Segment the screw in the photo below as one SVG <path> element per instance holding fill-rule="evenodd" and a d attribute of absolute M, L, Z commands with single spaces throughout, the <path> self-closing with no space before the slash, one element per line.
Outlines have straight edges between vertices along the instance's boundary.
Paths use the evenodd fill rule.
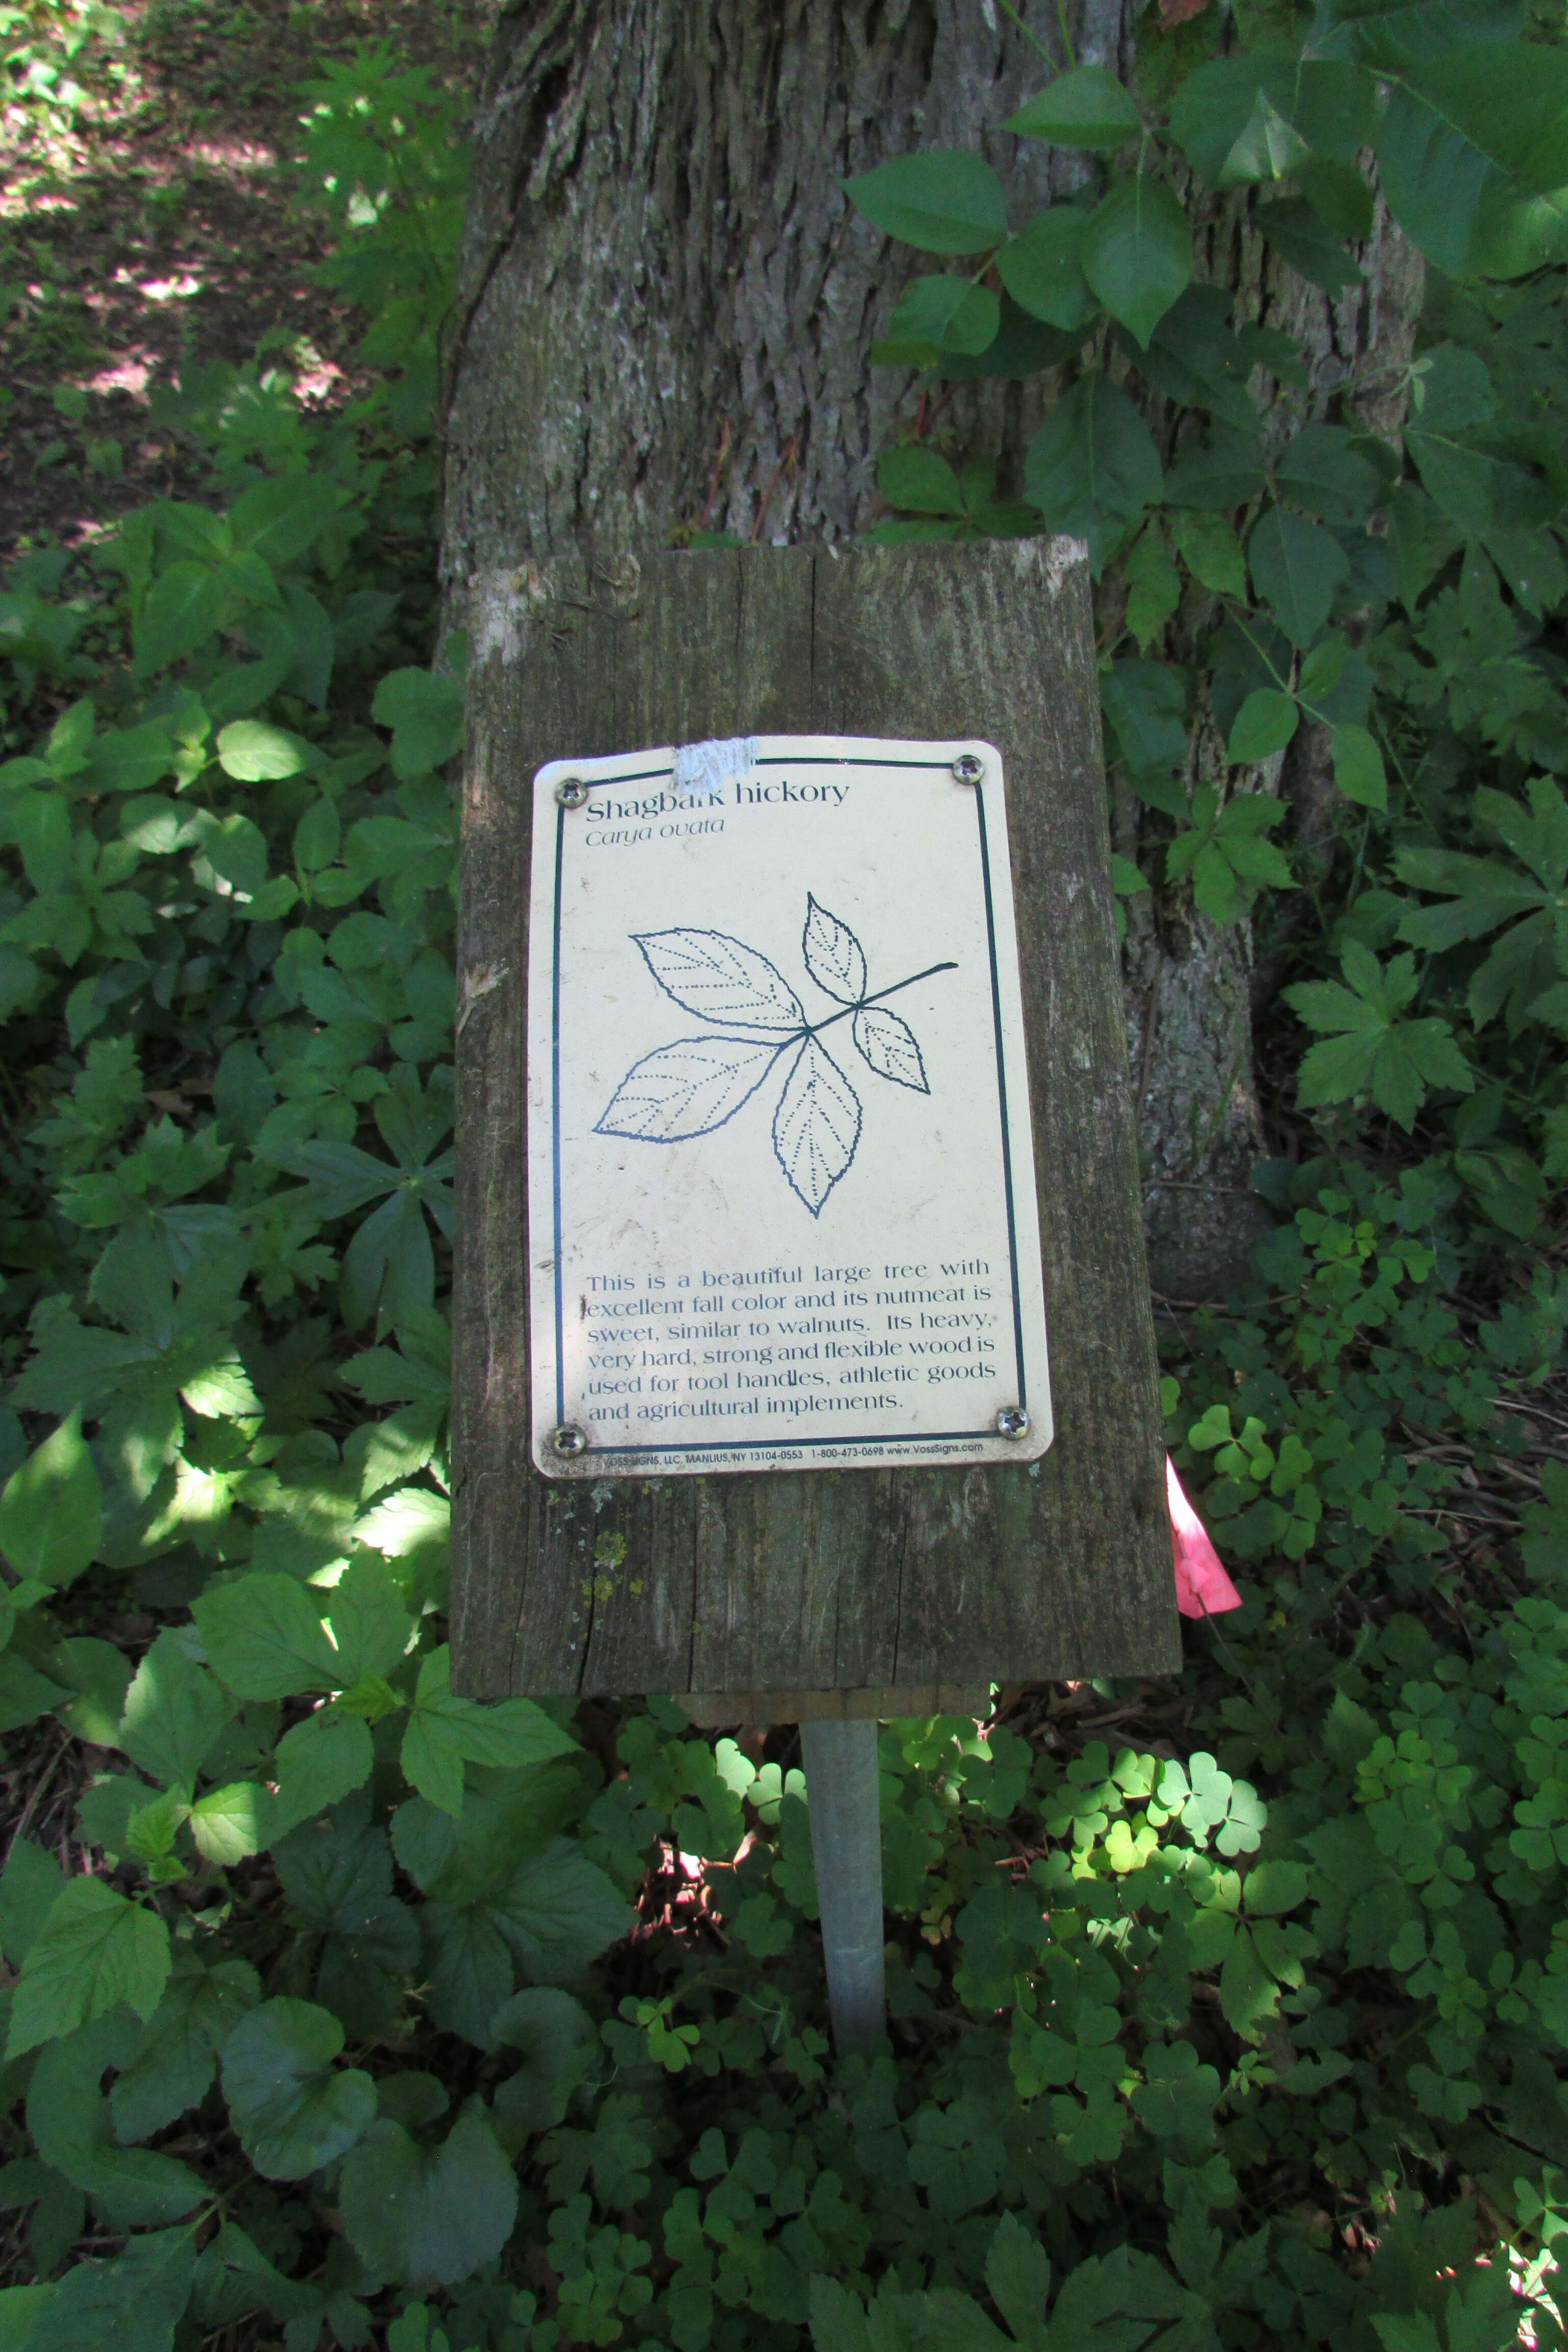
<path fill-rule="evenodd" d="M 558 1426 L 550 1433 L 548 1443 L 551 1450 L 561 1459 L 573 1459 L 578 1457 L 587 1450 L 589 1444 L 587 1433 L 580 1425 L 568 1423 Z"/>
<path fill-rule="evenodd" d="M 584 804 L 589 797 L 590 786 L 578 776 L 567 776 L 559 780 L 555 788 L 555 799 L 562 808 L 574 809 Z"/>
<path fill-rule="evenodd" d="M 952 772 L 958 782 L 965 785 L 978 785 L 984 776 L 984 762 L 979 756 L 973 753 L 963 753 L 953 761 Z"/>
<path fill-rule="evenodd" d="M 1030 1428 L 1030 1415 L 1021 1404 L 1001 1408 L 995 1415 L 994 1426 L 998 1433 L 1006 1439 L 1016 1440 L 1025 1436 Z"/>

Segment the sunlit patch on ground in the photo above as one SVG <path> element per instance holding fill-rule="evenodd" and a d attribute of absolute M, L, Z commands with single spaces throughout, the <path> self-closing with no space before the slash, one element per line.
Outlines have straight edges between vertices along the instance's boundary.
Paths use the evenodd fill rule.
<path fill-rule="evenodd" d="M 56 540 L 69 542 L 151 496 L 202 494 L 193 457 L 172 434 L 148 426 L 149 395 L 188 366 L 251 361 L 266 334 L 270 368 L 285 367 L 301 404 L 320 412 L 343 403 L 366 379 L 354 361 L 362 318 L 313 281 L 327 236 L 287 166 L 300 149 L 299 81 L 328 60 L 392 34 L 411 59 L 460 77 L 474 53 L 466 22 L 397 0 L 392 5 L 334 0 L 306 7 L 288 0 L 160 0 L 108 10 L 90 0 L 61 0 L 36 37 L 10 37 L 0 76 L 0 553 Z"/>

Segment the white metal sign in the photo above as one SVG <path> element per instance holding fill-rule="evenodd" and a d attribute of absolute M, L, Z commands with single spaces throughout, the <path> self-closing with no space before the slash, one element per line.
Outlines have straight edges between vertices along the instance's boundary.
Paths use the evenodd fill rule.
<path fill-rule="evenodd" d="M 765 738 L 546 765 L 535 779 L 527 1027 L 533 1456 L 556 1478 L 1032 1459 L 1051 1442 L 1040 1246 L 1003 778 L 999 755 L 985 743 Z"/>

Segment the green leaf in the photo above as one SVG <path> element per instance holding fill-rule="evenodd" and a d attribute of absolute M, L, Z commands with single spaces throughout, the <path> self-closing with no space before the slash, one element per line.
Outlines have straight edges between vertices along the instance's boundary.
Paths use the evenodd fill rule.
<path fill-rule="evenodd" d="M 322 1706 L 291 1727 L 279 1741 L 276 1752 L 278 1794 L 268 1826 L 270 1838 L 279 1838 L 307 1818 L 334 1804 L 367 1781 L 373 1768 L 374 1753 L 370 1729 L 362 1717 L 335 1706 Z"/>
<path fill-rule="evenodd" d="M 101 1535 L 102 1491 L 81 1431 L 80 1409 L 71 1412 L 6 1482 L 0 1493 L 0 1549 L 17 1574 L 58 1589 L 74 1580 L 92 1560 Z"/>
<path fill-rule="evenodd" d="M 1568 182 L 1568 56 L 1555 47 L 1490 42 L 1456 55 L 1409 62 L 1394 89 L 1377 139 L 1380 185 L 1394 217 L 1428 259 L 1451 277 L 1464 277 L 1501 259 L 1511 275 L 1559 257 L 1563 248 L 1563 217 L 1552 208 L 1532 207 L 1539 228 L 1520 237 L 1517 224 L 1531 197 L 1549 196 Z M 1511 233 L 1518 249 L 1498 254 L 1489 249 Z"/>
<path fill-rule="evenodd" d="M 494 2041 L 506 2050 L 521 2052 L 521 2063 L 497 2088 L 494 2112 L 510 2128 L 531 2132 L 547 2129 L 564 2116 L 572 2090 L 592 2064 L 596 2038 L 591 2019 L 573 1996 L 556 1988 L 534 1987 L 514 1993 L 495 2013 L 489 2029 Z"/>
<path fill-rule="evenodd" d="M 0 2352 L 23 2352 L 34 2322 L 57 2291 L 52 2284 L 0 2288 Z"/>
<path fill-rule="evenodd" d="M 172 2352 L 175 2327 L 190 2298 L 195 2263 L 195 2232 L 190 2228 L 175 2228 L 132 2237 L 119 2258 L 107 2262 L 90 2259 L 76 2263 L 52 2290 L 50 2299 L 38 2315 L 27 2341 L 28 2352 Z"/>
<path fill-rule="evenodd" d="M 405 1778 L 432 1803 L 455 1817 L 462 1809 L 464 1763 L 514 1767 L 530 1766 L 575 1748 L 575 1739 L 531 1699 L 516 1698 L 485 1705 L 455 1696 L 449 1690 L 449 1651 L 445 1644 L 422 1660 L 414 1705 L 402 1743 L 401 1760 Z"/>
<path fill-rule="evenodd" d="M 1126 762 L 1136 791 L 1155 779 L 1163 783 L 1185 760 L 1187 744 L 1185 685 L 1182 673 L 1170 665 L 1143 661 L 1121 661 L 1100 675 L 1100 707 L 1115 735 L 1116 746 Z"/>
<path fill-rule="evenodd" d="M 223 728 L 216 740 L 219 763 L 226 774 L 240 782 L 281 781 L 298 773 L 307 765 L 309 747 L 299 739 L 276 727 L 253 719 L 238 719 Z"/>
<path fill-rule="evenodd" d="M 1469 1094 L 1475 1082 L 1446 1021 L 1435 1016 L 1413 1020 L 1402 1017 L 1416 989 L 1413 956 L 1398 956 L 1384 969 L 1367 947 L 1352 941 L 1341 959 L 1347 987 L 1332 982 L 1300 982 L 1281 992 L 1307 1025 L 1328 1034 L 1327 1042 L 1310 1048 L 1301 1064 L 1297 1097 L 1306 1108 L 1368 1095 L 1375 1105 L 1408 1130 L 1431 1085 Z"/>
<path fill-rule="evenodd" d="M 985 2260 L 985 2285 L 1019 2347 L 1044 2341 L 1044 2323 L 1053 2266 L 1043 2247 L 1016 2216 L 1005 2212 L 997 2225 Z"/>
<path fill-rule="evenodd" d="M 332 511 L 335 501 L 318 476 L 294 472 L 259 482 L 241 493 L 230 509 L 228 519 L 237 546 L 252 549 L 272 565 L 291 564 L 312 545 Z"/>
<path fill-rule="evenodd" d="M 879 488 L 890 505 L 908 511 L 942 516 L 961 516 L 965 509 L 958 478 L 945 459 L 931 449 L 912 446 L 889 450 L 879 460 L 878 473 Z"/>
<path fill-rule="evenodd" d="M 1319 219 L 1310 203 L 1297 197 L 1289 197 L 1258 208 L 1258 225 L 1294 271 L 1310 284 L 1335 296 L 1344 288 L 1361 283 L 1365 273 L 1347 248 L 1344 240 Z"/>
<path fill-rule="evenodd" d="M 1137 107 L 1121 84 L 1103 67 L 1088 63 L 1061 75 L 1002 123 L 1002 130 L 1063 147 L 1108 151 L 1121 146 L 1141 133 L 1143 124 Z"/>
<path fill-rule="evenodd" d="M 1026 462 L 1026 493 L 1050 530 L 1086 539 L 1092 570 L 1097 579 L 1131 527 L 1161 494 L 1160 465 L 1152 437 L 1130 400 L 1098 369 L 1087 372 L 1045 421 L 1029 449 Z"/>
<path fill-rule="evenodd" d="M 15 1837 L 0 1877 L 0 1949 L 14 1967 L 19 1967 L 42 1927 L 63 1882 L 58 1863 L 43 1848 L 24 1836 Z"/>
<path fill-rule="evenodd" d="M 1386 778 L 1381 750 L 1369 730 L 1357 725 L 1342 725 L 1331 730 L 1331 750 L 1336 785 L 1347 800 L 1385 813 L 1387 805 Z"/>
<path fill-rule="evenodd" d="M 226 609 L 226 597 L 216 572 L 205 563 L 184 562 L 169 566 L 155 583 L 136 622 L 132 635 L 136 672 L 142 677 L 199 649 L 219 629 Z"/>
<path fill-rule="evenodd" d="M 268 2179 L 302 2179 L 352 2148 L 374 2117 L 376 2100 L 373 2079 L 358 2068 L 334 2072 L 331 2063 L 343 2047 L 343 2028 L 329 2011 L 309 2001 L 279 1997 L 264 2002 L 248 2012 L 232 2031 L 223 2051 L 223 2090 L 248 2159 Z"/>
<path fill-rule="evenodd" d="M 1175 507 L 1231 509 L 1248 503 L 1264 487 L 1263 448 L 1258 435 L 1216 422 L 1211 425 L 1205 445 L 1182 451 L 1164 479 L 1163 496 L 1167 504 Z"/>
<path fill-rule="evenodd" d="M 177 1953 L 162 2003 L 142 2030 L 112 2086 L 109 2098 L 117 2138 L 123 2143 L 136 2143 L 160 2132 L 201 2101 L 215 2078 L 218 2054 L 236 2023 L 258 2001 L 259 1985 L 253 1967 L 234 1958 L 206 1968 L 186 1949 Z"/>
<path fill-rule="evenodd" d="M 192 1609 L 214 1670 L 233 1695 L 243 1699 L 279 1699 L 301 1693 L 341 1688 L 340 1663 L 313 1601 L 296 1578 L 281 1574 L 258 1572 L 214 1588 L 198 1597 Z"/>
<path fill-rule="evenodd" d="M 1192 271 L 1192 236 L 1184 211 L 1166 181 L 1142 173 L 1113 187 L 1098 206 L 1083 234 L 1080 254 L 1084 279 L 1110 313 L 1147 349 L 1155 326 L 1184 290 Z"/>
<path fill-rule="evenodd" d="M 1000 243 L 1007 235 L 1005 194 L 997 174 L 981 157 L 967 150 L 935 150 L 894 159 L 838 184 L 855 206 L 876 229 L 921 250 L 951 257 L 984 251 Z"/>
<path fill-rule="evenodd" d="M 1226 749 L 1226 759 L 1233 763 L 1258 761 L 1285 748 L 1295 734 L 1300 715 L 1294 696 L 1272 688 L 1259 688 L 1248 695 L 1233 723 Z"/>
<path fill-rule="evenodd" d="M 376 724 L 392 729 L 391 765 L 398 779 L 413 778 L 441 766 L 461 748 L 465 702 L 462 686 L 449 675 L 416 668 L 405 668 L 388 674 L 377 686 L 371 711 Z"/>
<path fill-rule="evenodd" d="M 370 1678 L 388 1675 L 406 1654 L 415 1628 L 397 1584 L 380 1561 L 362 1557 L 352 1564 L 330 1594 L 330 1623 L 338 1655 L 338 1670 L 344 1689 Z"/>
<path fill-rule="evenodd" d="M 197 1775 L 220 1734 L 229 1712 L 222 1692 L 213 1675 L 191 1660 L 177 1633 L 165 1630 L 145 1654 L 126 1695 L 118 1741 L 133 1761 L 165 1788 L 180 1787 L 189 1798 Z"/>
<path fill-rule="evenodd" d="M 1268 1859 L 1258 1862 L 1248 1870 L 1243 1883 L 1243 1906 L 1249 1915 L 1258 1916 L 1279 1916 L 1300 1905 L 1314 1889 L 1315 1874 L 1306 1864 L 1286 1860 Z"/>
<path fill-rule="evenodd" d="M 1383 501 L 1384 481 L 1376 466 L 1352 446 L 1352 436 L 1342 428 L 1322 425 L 1307 425 L 1290 438 L 1275 462 L 1274 478 L 1277 494 L 1292 499 L 1326 522 L 1350 525 L 1363 522 Z"/>
<path fill-rule="evenodd" d="M 1142 652 L 1176 612 L 1181 593 L 1179 574 L 1163 532 L 1153 518 L 1142 530 L 1126 560 L 1127 601 L 1126 625 Z"/>
<path fill-rule="evenodd" d="M 1177 551 L 1198 583 L 1213 593 L 1245 597 L 1247 583 L 1244 553 L 1233 528 L 1220 515 L 1197 509 L 1179 509 L 1170 516 L 1170 528 Z"/>
<path fill-rule="evenodd" d="M 956 277 L 932 276 L 918 279 L 907 289 L 889 325 L 887 341 L 893 345 L 929 348 L 932 364 L 943 354 L 979 356 L 994 341 L 1001 321 L 1001 299 L 989 289 Z"/>
<path fill-rule="evenodd" d="M 1339 544 L 1324 529 L 1275 506 L 1255 525 L 1247 548 L 1254 591 L 1268 604 L 1282 632 L 1299 650 L 1305 651 L 1328 619 L 1335 591 L 1349 576 L 1349 562 Z"/>
<path fill-rule="evenodd" d="M 170 1971 L 170 1932 L 162 1918 L 94 1878 L 79 1877 L 69 1881 L 55 1901 L 26 1957 L 13 2002 L 6 2053 L 10 2058 L 93 2021 L 123 2000 L 144 2021 L 157 2007 Z"/>
<path fill-rule="evenodd" d="M 996 269 L 1005 289 L 1022 310 L 1066 332 L 1085 328 L 1098 308 L 1082 269 L 1081 249 L 1089 215 L 1079 206 L 1064 203 L 1035 215 L 996 253 Z"/>
<path fill-rule="evenodd" d="M 444 2142 L 434 2147 L 422 2147 L 395 2121 L 382 2119 L 372 2123 L 344 2165 L 340 2196 L 345 2227 L 357 2255 L 378 2275 L 420 2285 L 453 2285 L 499 2256 L 517 2218 L 518 2187 L 512 2168 L 482 2114 L 468 2112 L 460 2116 Z"/>

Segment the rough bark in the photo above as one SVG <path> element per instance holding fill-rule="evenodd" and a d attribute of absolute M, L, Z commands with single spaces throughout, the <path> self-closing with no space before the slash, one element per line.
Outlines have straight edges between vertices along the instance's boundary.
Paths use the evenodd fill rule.
<path fill-rule="evenodd" d="M 1014 140 L 992 128 L 1040 82 L 1042 60 L 995 0 L 522 0 L 502 15 L 474 129 L 475 170 L 461 298 L 450 337 L 444 572 L 449 623 L 464 622 L 475 576 L 570 553 L 608 572 L 700 527 L 781 543 L 842 541 L 877 515 L 876 462 L 910 415 L 911 377 L 868 363 L 905 281 L 926 264 L 881 238 L 847 206 L 837 179 L 921 146 L 975 146 L 998 166 L 1022 212 L 1068 193 L 1088 168 L 1083 158 Z M 1247 1013 L 1252 948 L 1245 929 L 1218 933 L 1178 902 L 1130 937 L 1125 991 L 1133 1072 L 1144 1074 L 1139 1121 L 1152 1175 L 1148 1229 L 1156 1287 L 1184 1297 L 1221 1292 L 1245 1262 L 1261 1212 L 1237 1194 L 1261 1146 Z M 1333 307 L 1285 274 L 1261 283 L 1256 248 L 1232 225 L 1210 236 L 1205 274 L 1239 287 L 1250 306 L 1309 336 L 1319 410 L 1347 369 L 1414 314 L 1396 269 Z M 943 423 L 1014 469 L 1056 384 L 1048 377 L 1027 386 L 973 385 L 952 399 Z M 1078 58 L 1126 66 L 1127 0 L 1065 0 Z M 1054 58 L 1062 52 L 1053 0 L 1023 0 L 1024 22 Z"/>
<path fill-rule="evenodd" d="M 572 551 L 604 560 L 659 547 L 694 525 L 778 541 L 837 541 L 863 529 L 877 512 L 876 459 L 893 440 L 910 378 L 868 362 L 915 261 L 854 215 L 837 180 L 920 146 L 978 146 L 999 166 L 1022 204 L 1043 205 L 1081 177 L 1081 161 L 992 130 L 1040 81 L 1041 59 L 992 0 L 531 0 L 504 15 L 473 131 L 476 162 L 448 441 L 446 568 L 454 596 L 477 565 Z M 990 386 L 954 404 L 974 439 L 1016 453 L 1028 421 L 1018 390 Z M 1079 54 L 1117 64 L 1122 0 L 1080 0 L 1068 12 Z M 1060 42 L 1048 0 L 1029 0 L 1025 17 L 1058 55 Z"/>

